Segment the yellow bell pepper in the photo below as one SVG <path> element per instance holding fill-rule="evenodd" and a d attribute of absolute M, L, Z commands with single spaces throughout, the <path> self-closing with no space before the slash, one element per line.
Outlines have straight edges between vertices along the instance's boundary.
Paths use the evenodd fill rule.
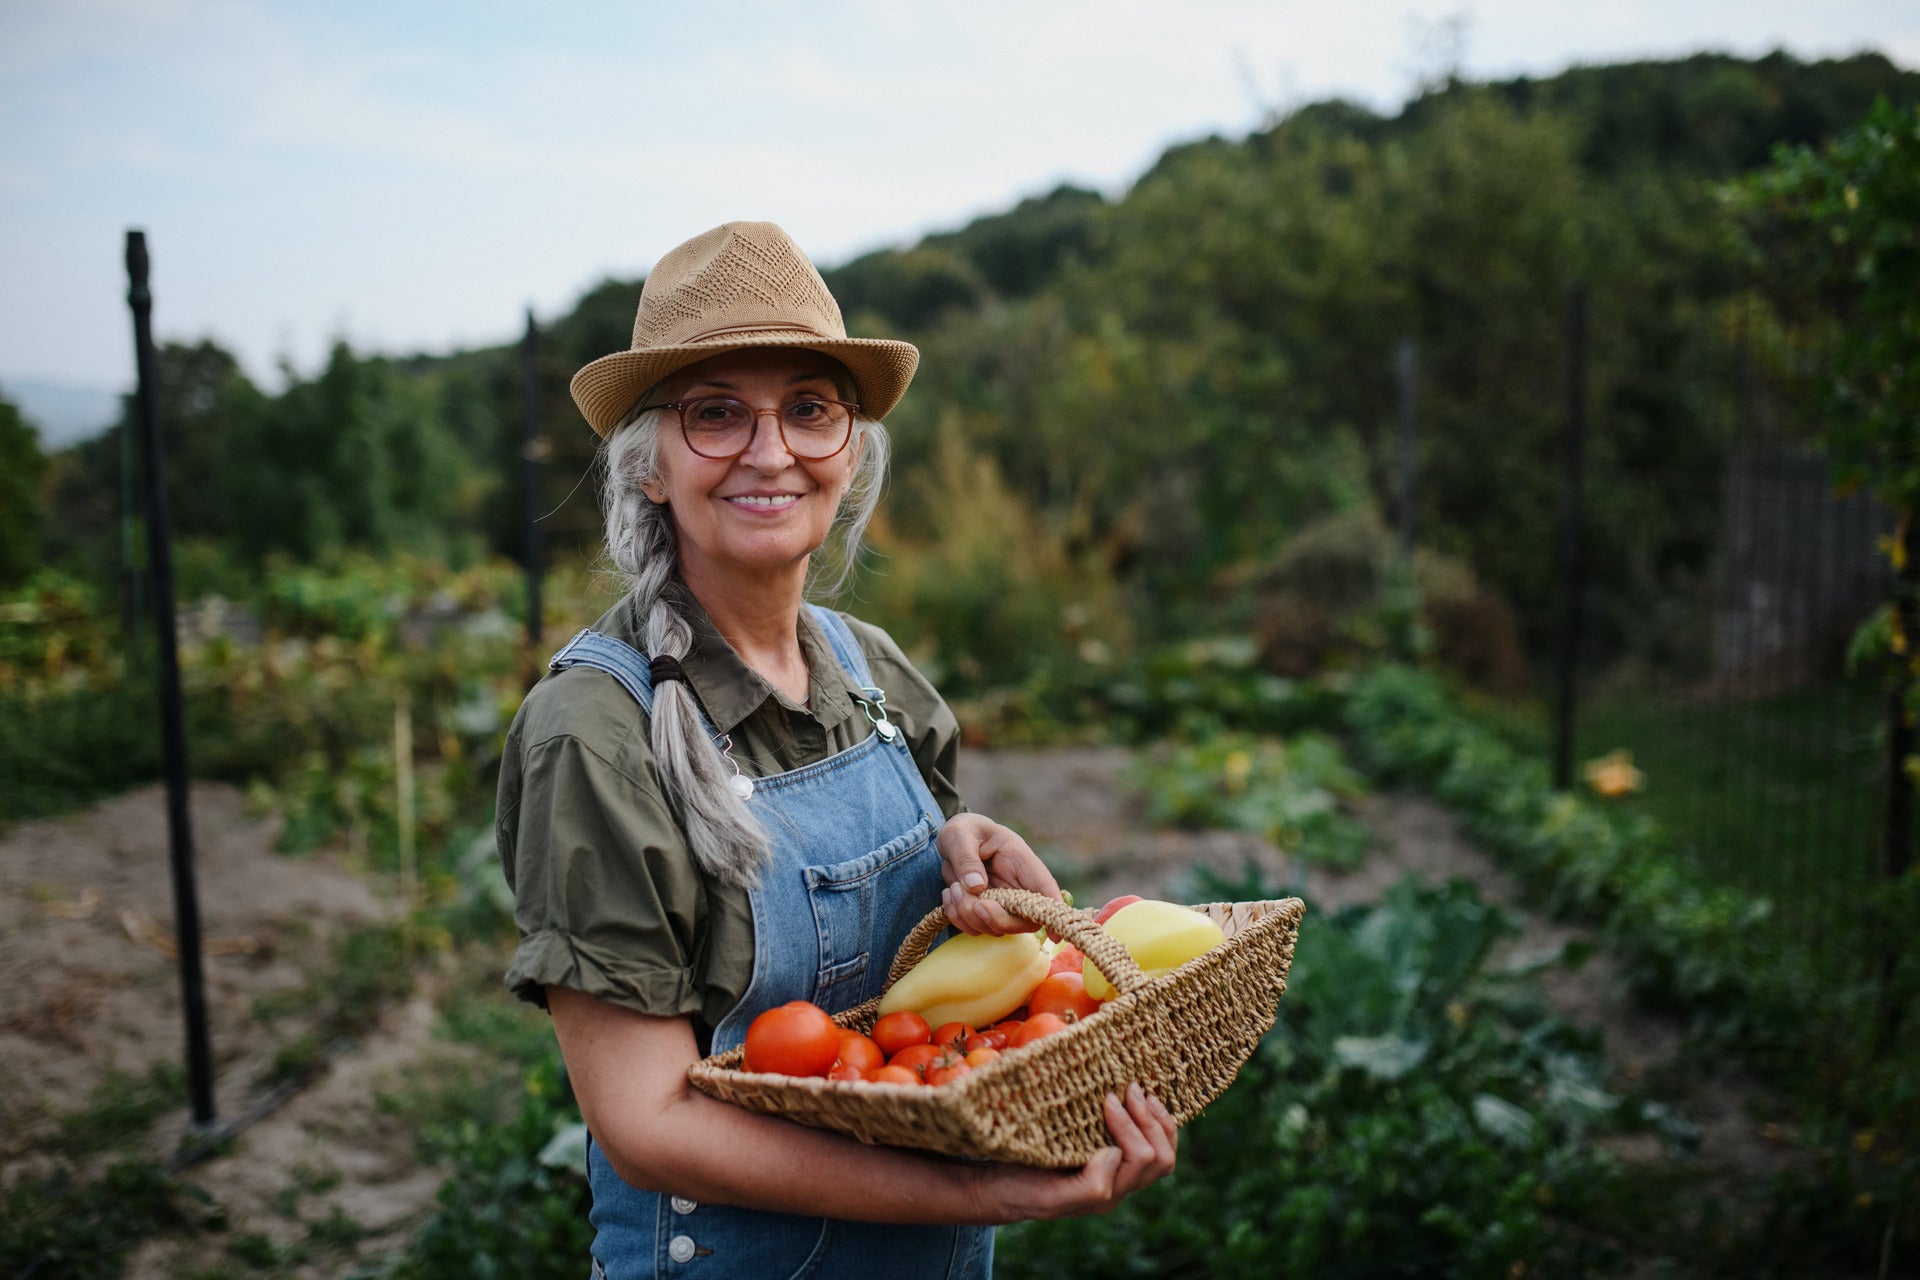
<path fill-rule="evenodd" d="M 1151 900 L 1129 903 L 1108 919 L 1102 927 L 1109 936 L 1123 944 L 1142 971 L 1150 978 L 1160 977 L 1225 941 L 1224 930 L 1205 914 L 1177 904 Z M 1089 957 L 1082 966 L 1086 992 L 1100 1000 L 1110 999 L 1117 992 Z"/>
<path fill-rule="evenodd" d="M 1049 961 L 1041 945 L 1042 934 L 1029 932 L 997 936 L 956 935 L 932 951 L 882 996 L 877 1012 L 882 1016 L 902 1009 L 918 1013 L 934 1027 L 956 1020 L 977 1029 L 993 1023 L 1022 1005 L 1048 973 Z"/>

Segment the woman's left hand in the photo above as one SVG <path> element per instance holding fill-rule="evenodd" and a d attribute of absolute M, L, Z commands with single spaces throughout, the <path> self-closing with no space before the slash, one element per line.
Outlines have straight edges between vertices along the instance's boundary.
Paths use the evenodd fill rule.
<path fill-rule="evenodd" d="M 1058 899 L 1062 897 L 1054 876 L 1022 837 L 1004 825 L 976 813 L 962 813 L 948 820 L 939 831 L 937 842 L 946 886 L 942 903 L 953 926 L 969 934 L 1003 934 L 1032 931 L 1039 926 L 1010 914 L 996 902 L 976 896 L 987 887 L 1020 888 Z"/>

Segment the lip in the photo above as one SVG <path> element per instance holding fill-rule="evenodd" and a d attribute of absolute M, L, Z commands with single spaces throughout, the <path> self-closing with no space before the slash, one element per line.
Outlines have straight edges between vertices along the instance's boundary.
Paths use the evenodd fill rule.
<path fill-rule="evenodd" d="M 781 491 L 777 492 L 755 492 L 725 495 L 720 499 L 735 509 L 752 512 L 777 513 L 789 510 L 806 495 L 792 492 Z"/>

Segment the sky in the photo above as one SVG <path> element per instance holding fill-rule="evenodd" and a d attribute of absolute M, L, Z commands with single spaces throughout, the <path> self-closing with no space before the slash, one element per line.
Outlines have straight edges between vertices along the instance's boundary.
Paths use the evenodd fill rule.
<path fill-rule="evenodd" d="M 732 217 L 779 221 L 822 266 L 948 228 L 1070 181 L 1118 196 L 1169 145 L 1215 133 L 1238 137 L 1292 106 L 1337 95 L 1392 113 L 1423 78 L 1450 65 L 1476 80 L 1709 50 L 1755 56 L 1780 47 L 1806 59 L 1876 49 L 1906 68 L 1920 67 L 1920 5 L 1908 0 L 1598 0 L 1580 5 L 1491 0 L 1471 5 L 1402 0 L 973 0 L 966 4 L 882 0 L 712 3 L 344 0 L 0 0 L 0 378 L 118 390 L 133 380 L 123 243 L 129 227 L 146 231 L 153 259 L 154 327 L 161 341 L 210 337 L 236 352 L 256 381 L 278 390 L 283 365 L 310 374 L 337 338 L 364 350 L 437 352 L 517 338 L 526 309 L 551 318 L 605 277 L 637 278 L 672 245 Z"/>

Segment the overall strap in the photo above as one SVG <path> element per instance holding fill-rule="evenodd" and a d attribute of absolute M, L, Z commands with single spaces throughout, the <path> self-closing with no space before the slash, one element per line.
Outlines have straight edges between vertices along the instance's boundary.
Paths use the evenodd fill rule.
<path fill-rule="evenodd" d="M 650 716 L 653 697 L 649 659 L 637 649 L 623 641 L 589 629 L 582 630 L 550 659 L 549 670 L 559 672 L 579 665 L 604 672 L 617 680 Z"/>
<path fill-rule="evenodd" d="M 850 673 L 861 688 L 869 690 L 873 688 L 872 674 L 865 655 L 847 624 L 835 610 L 811 603 L 809 608 L 843 667 Z"/>
<path fill-rule="evenodd" d="M 854 696 L 881 739 L 889 744 L 900 740 L 898 726 L 892 723 L 886 711 L 886 695 L 884 690 L 874 685 L 870 667 L 850 628 L 837 612 L 818 605 L 809 605 L 843 667 L 852 675 L 860 689 Z"/>
<path fill-rule="evenodd" d="M 549 670 L 556 672 L 579 666 L 600 670 L 616 679 L 650 716 L 652 711 L 653 692 L 649 659 L 631 644 L 588 628 L 580 631 L 548 661 Z M 865 656 L 844 620 L 835 611 L 816 605 L 808 605 L 839 661 L 863 690 L 873 694 L 872 675 Z"/>

